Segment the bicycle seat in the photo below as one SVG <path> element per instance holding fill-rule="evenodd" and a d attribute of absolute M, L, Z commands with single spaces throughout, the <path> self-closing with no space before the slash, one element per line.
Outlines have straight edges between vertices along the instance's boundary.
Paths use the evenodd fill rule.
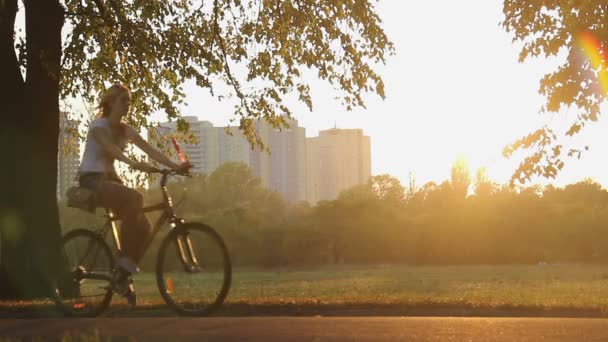
<path fill-rule="evenodd" d="M 76 186 L 74 186 L 69 188 L 66 192 L 67 200 L 67 205 L 70 207 L 76 208 L 87 211 L 93 213 L 98 205 L 95 192 L 87 188 Z"/>

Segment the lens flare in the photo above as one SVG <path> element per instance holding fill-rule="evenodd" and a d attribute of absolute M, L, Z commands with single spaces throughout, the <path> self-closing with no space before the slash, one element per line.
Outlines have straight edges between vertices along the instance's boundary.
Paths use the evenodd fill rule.
<path fill-rule="evenodd" d="M 602 89 L 604 95 L 608 95 L 608 60 L 606 50 L 599 39 L 589 32 L 585 31 L 579 34 L 578 41 L 580 47 L 582 48 L 589 60 L 592 68 L 597 72 L 598 82 Z"/>

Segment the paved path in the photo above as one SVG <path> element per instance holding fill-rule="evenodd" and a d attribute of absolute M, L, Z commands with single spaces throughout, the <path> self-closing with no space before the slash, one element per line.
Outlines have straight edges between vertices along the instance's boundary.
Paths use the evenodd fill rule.
<path fill-rule="evenodd" d="M 16 340 L 29 340 L 34 336 L 40 336 L 49 341 L 56 340 L 67 333 L 92 335 L 96 329 L 105 341 L 107 337 L 112 341 L 128 341 L 128 337 L 133 337 L 137 341 L 414 341 L 418 342 L 433 341 L 528 341 L 532 342 L 551 341 L 608 341 L 608 319 L 528 318 L 490 318 L 392 317 L 302 317 L 194 318 L 167 317 L 163 318 L 111 318 L 89 319 L 0 319 L 0 337 L 10 337 Z"/>

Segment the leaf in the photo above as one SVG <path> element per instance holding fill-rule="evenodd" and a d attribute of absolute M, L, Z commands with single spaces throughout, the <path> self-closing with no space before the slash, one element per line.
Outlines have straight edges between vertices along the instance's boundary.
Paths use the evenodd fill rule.
<path fill-rule="evenodd" d="M 600 113 L 600 105 L 605 101 L 608 89 L 600 89 L 598 79 L 602 71 L 592 69 L 586 56 L 581 54 L 581 35 L 585 33 L 593 35 L 600 43 L 599 51 L 605 51 L 608 47 L 608 28 L 605 24 L 605 3 L 588 1 L 564 1 L 504 0 L 503 5 L 504 20 L 501 24 L 506 31 L 512 34 L 513 41 L 522 44 L 518 60 L 521 62 L 531 57 L 551 57 L 563 52 L 567 57 L 557 69 L 543 77 L 540 81 L 539 93 L 545 97 L 545 103 L 542 112 L 557 112 L 567 107 L 571 116 L 570 128 L 565 132 L 565 136 L 573 136 L 581 132 L 587 122 L 597 120 Z M 512 181 L 529 179 L 533 175 L 553 177 L 564 165 L 561 156 L 563 152 L 561 146 L 556 143 L 557 137 L 546 135 L 537 135 L 537 131 L 506 146 L 503 150 L 504 157 L 511 157 L 516 150 L 527 149 L 529 154 L 512 175 Z M 581 158 L 582 149 L 571 149 L 566 156 Z"/>
<path fill-rule="evenodd" d="M 375 68 L 395 51 L 385 32 L 372 2 L 365 1 L 258 1 L 250 0 L 201 2 L 201 6 L 195 6 L 189 1 L 132 0 L 118 6 L 99 9 L 96 1 L 66 0 L 65 7 L 88 15 L 66 16 L 66 27 L 71 29 L 64 44 L 61 95 L 63 99 L 77 96 L 96 97 L 114 80 L 126 81 L 132 92 L 132 124 L 142 128 L 148 127 L 147 118 L 151 113 L 163 111 L 169 120 L 180 116 L 179 104 L 185 103 L 185 94 L 181 89 L 186 82 L 194 80 L 197 86 L 208 89 L 219 100 L 230 97 L 238 99 L 232 118 L 264 118 L 270 123 L 277 123 L 276 116 L 290 115 L 291 111 L 283 102 L 293 92 L 311 111 L 313 107 L 309 85 L 302 79 L 306 69 L 317 70 L 320 78 L 335 87 L 339 98 L 347 110 L 365 106 L 361 96 L 362 92 L 373 92 L 384 98 L 384 85 Z M 253 129 L 242 132 L 252 143 L 263 144 Z"/>

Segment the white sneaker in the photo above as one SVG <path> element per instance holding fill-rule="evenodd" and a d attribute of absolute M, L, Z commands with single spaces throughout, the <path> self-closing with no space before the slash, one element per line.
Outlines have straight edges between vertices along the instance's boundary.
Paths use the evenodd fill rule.
<path fill-rule="evenodd" d="M 115 270 L 113 276 L 112 283 L 112 291 L 123 296 L 127 299 L 128 303 L 131 307 L 136 307 L 136 296 L 132 278 L 129 272 L 125 269 L 119 266 Z"/>

